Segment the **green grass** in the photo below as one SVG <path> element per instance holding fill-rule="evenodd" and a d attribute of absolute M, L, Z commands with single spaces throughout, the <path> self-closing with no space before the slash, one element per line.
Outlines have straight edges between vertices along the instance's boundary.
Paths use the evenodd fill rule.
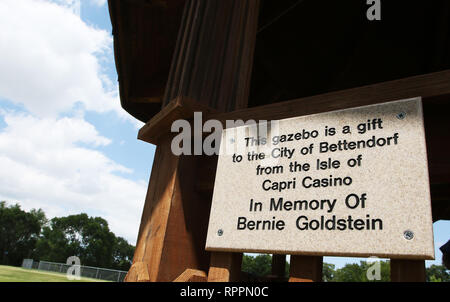
<path fill-rule="evenodd" d="M 69 280 L 65 274 L 60 273 L 43 271 L 31 269 L 25 269 L 17 267 L 7 266 L 0 265 L 0 282 L 107 282 L 107 281 L 89 278 L 82 278 L 79 280 Z"/>

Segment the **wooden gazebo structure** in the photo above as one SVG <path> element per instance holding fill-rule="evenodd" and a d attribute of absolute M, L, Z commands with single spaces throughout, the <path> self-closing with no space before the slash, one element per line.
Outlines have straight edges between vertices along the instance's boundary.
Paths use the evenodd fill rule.
<path fill-rule="evenodd" d="M 132 267 L 126 277 L 126 281 L 149 281 L 198 280 L 221 281 L 240 280 L 240 253 L 209 253 L 204 250 L 217 158 L 208 156 L 174 156 L 170 149 L 172 121 L 180 118 L 191 119 L 194 111 L 202 111 L 204 119 L 274 120 L 419 96 L 423 98 L 432 199 L 433 220 L 450 219 L 450 17 L 450 3 L 445 0 L 412 2 L 403 0 L 383 2 L 381 21 L 369 21 L 366 17 L 366 1 L 252 0 L 108 0 L 113 29 L 115 53 L 122 108 L 146 124 L 139 132 L 138 138 L 157 146 Z M 321 280 L 322 256 L 291 256 L 290 280 Z M 393 281 L 421 281 L 425 277 L 424 260 L 391 259 L 391 277 Z M 284 257 L 274 256 L 273 275 L 282 275 L 284 271 Z"/>

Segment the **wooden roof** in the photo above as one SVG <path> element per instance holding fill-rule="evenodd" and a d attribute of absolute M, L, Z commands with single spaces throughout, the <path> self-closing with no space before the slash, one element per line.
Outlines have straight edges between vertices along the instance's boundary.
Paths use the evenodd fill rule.
<path fill-rule="evenodd" d="M 146 122 L 161 109 L 161 100 L 169 72 L 173 51 L 175 46 L 184 6 L 184 0 L 109 0 L 109 9 L 113 29 L 115 58 L 119 84 L 121 104 L 124 109 L 139 120 Z"/>
<path fill-rule="evenodd" d="M 450 65 L 450 40 L 447 35 L 450 30 L 450 3 L 444 0 L 428 1 L 412 1 L 400 0 L 383 3 L 382 21 L 368 21 L 365 12 L 368 6 L 361 0 L 338 1 L 332 0 L 317 1 L 297 0 L 273 1 L 263 0 L 261 6 L 249 103 L 250 107 L 335 91 L 449 69 Z M 138 119 L 145 122 L 161 110 L 161 104 L 182 17 L 185 0 L 109 0 L 109 5 L 114 37 L 114 44 L 122 108 Z"/>

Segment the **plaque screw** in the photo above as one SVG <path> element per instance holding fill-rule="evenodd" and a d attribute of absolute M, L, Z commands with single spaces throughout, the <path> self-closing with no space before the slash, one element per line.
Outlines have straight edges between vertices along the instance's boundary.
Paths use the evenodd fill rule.
<path fill-rule="evenodd" d="M 221 229 L 220 228 L 217 232 L 218 236 L 222 236 L 223 234 L 223 230 Z"/>
<path fill-rule="evenodd" d="M 400 120 L 402 120 L 406 118 L 406 113 L 405 112 L 402 112 L 398 113 L 396 117 Z"/>
<path fill-rule="evenodd" d="M 412 240 L 414 237 L 414 233 L 412 231 L 408 230 L 407 230 L 405 231 L 404 231 L 403 235 L 406 240 Z"/>

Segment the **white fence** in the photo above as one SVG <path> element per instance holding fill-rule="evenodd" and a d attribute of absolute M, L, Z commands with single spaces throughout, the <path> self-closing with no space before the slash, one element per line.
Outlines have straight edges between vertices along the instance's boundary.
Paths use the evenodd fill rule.
<path fill-rule="evenodd" d="M 122 271 L 109 269 L 86 266 L 80 265 L 80 276 L 83 277 L 119 282 L 123 281 L 127 273 L 126 271 Z M 31 259 L 24 259 L 22 265 L 23 268 L 43 270 L 47 271 L 63 273 L 67 273 L 67 271 L 72 265 L 65 264 L 61 263 L 57 263 L 45 261 L 35 261 Z"/>

